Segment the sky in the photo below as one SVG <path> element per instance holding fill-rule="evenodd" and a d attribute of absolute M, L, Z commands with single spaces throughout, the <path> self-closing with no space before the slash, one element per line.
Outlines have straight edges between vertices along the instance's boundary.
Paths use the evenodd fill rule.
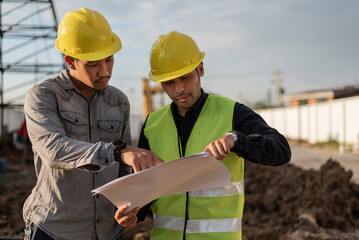
<path fill-rule="evenodd" d="M 121 39 L 123 46 L 122 50 L 115 55 L 115 64 L 110 84 L 116 86 L 128 95 L 132 106 L 132 113 L 142 113 L 143 98 L 142 93 L 142 78 L 148 77 L 150 48 L 160 35 L 175 30 L 191 36 L 197 43 L 201 51 L 205 51 L 204 65 L 205 73 L 201 81 L 205 91 L 225 96 L 250 105 L 259 101 L 267 101 L 269 96 L 274 105 L 276 97 L 275 72 L 279 70 L 282 87 L 286 95 L 311 90 L 339 88 L 349 85 L 359 85 L 359 0 L 353 0 L 227 0 L 194 0 L 190 1 L 176 0 L 108 0 L 104 1 L 94 0 L 54 0 L 56 14 L 59 23 L 66 12 L 79 9 L 84 6 L 99 12 L 107 18 L 113 30 Z M 16 93 L 26 92 L 33 83 L 17 87 L 19 77 L 13 75 L 10 81 L 5 78 L 4 89 L 15 86 L 16 90 L 4 96 L 9 99 Z M 60 58 L 54 47 L 50 47 L 52 59 Z M 44 14 L 44 22 L 53 20 Z M 12 16 L 6 18 L 19 18 L 19 14 Z M 12 55 L 2 59 L 11 59 Z M 45 46 L 40 44 L 40 49 Z"/>

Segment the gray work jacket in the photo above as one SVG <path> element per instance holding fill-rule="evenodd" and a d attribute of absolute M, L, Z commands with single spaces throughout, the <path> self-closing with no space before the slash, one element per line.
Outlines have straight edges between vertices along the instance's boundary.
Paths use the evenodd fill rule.
<path fill-rule="evenodd" d="M 123 165 L 119 169 L 119 163 L 114 161 L 113 152 L 110 142 L 120 138 L 131 144 L 129 116 L 130 108 L 128 100 L 125 94 L 111 85 L 105 90 L 97 92 L 90 102 L 82 95 L 69 78 L 67 70 L 63 70 L 59 76 L 45 80 L 31 88 L 27 93 L 24 108 L 28 131 L 34 154 L 34 161 L 37 178 L 37 182 L 30 195 L 24 204 L 23 213 L 24 220 L 33 222 L 54 239 L 93 239 L 94 234 L 99 239 L 117 239 L 124 229 L 114 219 L 115 206 L 101 195 L 92 196 L 90 191 L 122 175 L 130 172 L 130 168 Z M 92 164 L 98 166 L 90 168 L 84 165 Z"/>

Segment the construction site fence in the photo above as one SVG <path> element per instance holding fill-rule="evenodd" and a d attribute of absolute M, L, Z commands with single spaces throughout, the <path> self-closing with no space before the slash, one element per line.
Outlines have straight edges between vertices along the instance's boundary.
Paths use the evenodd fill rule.
<path fill-rule="evenodd" d="M 320 142 L 326 142 L 332 140 L 337 141 L 341 146 L 348 147 L 359 150 L 359 96 L 356 97 L 344 98 L 331 101 L 292 107 L 273 108 L 256 110 L 269 125 L 275 128 L 281 133 L 289 139 L 306 141 L 312 144 Z M 5 132 L 15 132 L 21 125 L 24 119 L 23 108 L 9 109 L 5 108 L 4 113 Z M 132 136 L 138 136 L 143 119 L 140 115 L 131 115 Z"/>
<path fill-rule="evenodd" d="M 321 142 L 325 142 L 333 140 L 338 142 L 341 147 L 350 147 L 357 150 L 359 146 L 359 98 L 357 95 L 356 97 L 344 98 L 331 101 L 292 107 L 275 108 L 256 110 L 256 112 L 260 114 L 269 125 L 275 128 L 285 136 L 290 139 L 307 141 L 312 144 Z"/>

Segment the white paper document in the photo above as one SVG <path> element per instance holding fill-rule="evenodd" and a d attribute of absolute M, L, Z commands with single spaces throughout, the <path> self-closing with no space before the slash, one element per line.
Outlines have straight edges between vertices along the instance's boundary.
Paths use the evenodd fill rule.
<path fill-rule="evenodd" d="M 166 195 L 209 188 L 213 188 L 231 185 L 231 176 L 227 168 L 223 163 L 207 153 L 200 153 L 195 155 L 178 159 L 161 164 L 152 168 L 116 179 L 98 188 L 91 191 L 94 194 L 102 194 L 111 201 L 114 205 L 118 206 L 124 204 L 130 205 L 126 212 L 127 212 L 138 206 L 142 207 L 148 203 L 156 199 Z"/>

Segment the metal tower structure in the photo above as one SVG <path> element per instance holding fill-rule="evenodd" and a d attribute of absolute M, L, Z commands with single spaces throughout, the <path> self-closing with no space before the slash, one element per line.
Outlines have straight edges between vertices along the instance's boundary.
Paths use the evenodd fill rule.
<path fill-rule="evenodd" d="M 6 130 L 4 123 L 4 110 L 7 108 L 22 107 L 27 89 L 36 82 L 44 79 L 60 71 L 66 67 L 61 54 L 55 50 L 54 45 L 57 34 L 57 29 L 58 25 L 54 5 L 52 0 L 0 0 L 0 98 L 0 119 L 1 133 L 2 141 Z"/>

